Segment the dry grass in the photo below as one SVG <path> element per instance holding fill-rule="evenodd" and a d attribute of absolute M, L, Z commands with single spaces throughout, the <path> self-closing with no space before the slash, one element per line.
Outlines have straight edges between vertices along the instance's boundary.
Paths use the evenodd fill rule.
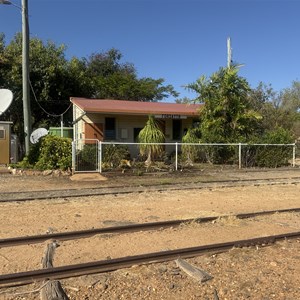
<path fill-rule="evenodd" d="M 225 217 L 220 217 L 214 222 L 222 226 L 238 226 L 242 225 L 243 221 L 235 216 L 227 216 Z"/>

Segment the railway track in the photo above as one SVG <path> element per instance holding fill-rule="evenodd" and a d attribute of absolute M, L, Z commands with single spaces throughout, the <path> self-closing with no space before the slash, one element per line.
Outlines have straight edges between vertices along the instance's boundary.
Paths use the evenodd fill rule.
<path fill-rule="evenodd" d="M 101 273 L 129 267 L 136 265 L 169 261 L 180 257 L 185 258 L 193 257 L 207 253 L 213 253 L 225 251 L 237 247 L 264 246 L 274 243 L 281 240 L 290 239 L 296 239 L 300 238 L 300 231 L 296 232 L 262 237 L 243 240 L 237 240 L 229 242 L 179 249 L 145 254 L 114 259 L 97 261 L 79 264 L 69 265 L 47 269 L 42 269 L 24 272 L 0 275 L 0 287 L 4 287 L 32 283 L 39 280 L 55 280 L 72 277 L 96 273 Z"/>
<path fill-rule="evenodd" d="M 21 245 L 41 243 L 50 240 L 54 240 L 63 241 L 90 237 L 99 234 L 111 234 L 116 233 L 118 234 L 162 229 L 179 226 L 183 224 L 187 224 L 193 222 L 198 223 L 202 223 L 209 222 L 222 218 L 235 217 L 239 219 L 243 219 L 266 215 L 270 215 L 276 213 L 283 213 L 300 212 L 300 208 L 290 208 L 292 209 L 273 210 L 239 214 L 233 215 L 225 215 L 204 217 L 191 219 L 175 220 L 156 222 L 152 222 L 139 224 L 135 224 L 123 226 L 118 226 L 85 230 L 77 231 L 73 231 L 58 233 L 54 233 L 39 235 L 17 237 L 2 239 L 0 239 L 0 248 L 16 246 Z"/>
<path fill-rule="evenodd" d="M 118 186 L 94 188 L 69 189 L 34 191 L 16 192 L 2 192 L 0 195 L 0 202 L 10 202 L 19 201 L 17 202 L 36 200 L 45 200 L 61 198 L 97 196 L 102 195 L 121 194 L 136 193 L 160 191 L 189 190 L 194 189 L 213 188 L 217 187 L 220 188 L 250 186 L 259 186 L 283 184 L 300 184 L 300 177 L 293 177 L 291 178 L 282 178 L 260 179 L 248 179 L 226 180 L 207 181 L 187 183 L 188 184 L 179 183 L 152 185 L 134 186 L 122 187 Z"/>
<path fill-rule="evenodd" d="M 184 258 L 192 257 L 209 253 L 214 253 L 226 251 L 235 247 L 246 247 L 258 245 L 263 246 L 270 245 L 275 242 L 286 239 L 300 239 L 300 231 L 291 233 L 261 237 L 252 239 L 243 240 L 239 240 L 223 243 L 158 252 L 107 260 L 96 261 L 82 264 L 71 265 L 11 274 L 6 274 L 0 275 L 0 287 L 5 287 L 31 283 L 40 280 L 45 280 L 50 279 L 54 280 L 96 273 L 106 272 L 128 267 L 139 264 L 143 264 L 167 261 L 175 259 L 179 257 Z M 300 184 L 300 177 L 294 177 L 292 178 L 281 178 L 246 180 L 229 180 L 202 182 L 197 182 L 186 184 L 145 186 L 98 188 L 77 190 L 75 189 L 48 191 L 40 191 L 13 193 L 2 193 L 0 196 L 0 202 L 20 201 L 24 201 L 74 197 L 79 197 L 111 194 L 156 191 L 194 189 L 222 187 L 252 186 L 286 184 Z M 144 230 L 154 230 L 171 227 L 178 226 L 184 223 L 194 222 L 201 223 L 213 221 L 220 217 L 236 217 L 242 219 L 263 215 L 278 213 L 300 212 L 300 208 L 293 208 L 291 209 L 277 210 L 257 212 L 245 214 L 216 216 L 201 218 L 148 223 L 123 226 L 111 227 L 61 233 L 54 233 L 42 235 L 10 238 L 0 240 L 0 247 L 8 247 L 20 245 L 44 242 L 48 240 L 68 240 L 89 237 L 97 234 L 110 233 L 125 233 Z"/>

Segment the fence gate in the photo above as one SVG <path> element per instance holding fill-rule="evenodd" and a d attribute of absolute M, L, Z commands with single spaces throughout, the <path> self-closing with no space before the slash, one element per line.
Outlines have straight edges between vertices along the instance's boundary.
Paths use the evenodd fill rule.
<path fill-rule="evenodd" d="M 72 168 L 74 173 L 79 172 L 100 172 L 100 144 L 99 140 L 95 139 L 81 139 L 72 141 Z"/>

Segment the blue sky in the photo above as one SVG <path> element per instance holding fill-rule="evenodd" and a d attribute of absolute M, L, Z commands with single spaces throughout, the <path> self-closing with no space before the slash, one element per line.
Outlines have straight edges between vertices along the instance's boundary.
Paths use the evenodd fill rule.
<path fill-rule="evenodd" d="M 227 63 L 227 50 L 226 41 L 230 36 L 233 53 L 233 60 L 244 64 L 239 74 L 247 79 L 252 87 L 256 87 L 260 81 L 271 85 L 278 91 L 291 86 L 293 80 L 299 80 L 300 60 L 300 0 L 170 0 L 28 0 L 30 29 L 31 37 L 37 37 L 45 41 L 50 40 L 58 45 L 63 44 L 67 45 L 66 57 L 86 57 L 93 53 L 106 51 L 113 47 L 119 49 L 123 55 L 123 61 L 134 63 L 139 77 L 165 78 L 166 84 L 172 84 L 182 97 L 194 97 L 194 93 L 190 93 L 182 87 L 193 82 L 202 75 L 209 76 Z M 21 15 L 16 7 L 0 4 L 0 32 L 5 32 L 7 44 L 17 32 L 21 31 Z M 21 5 L 21 0 L 11 0 L 14 4 Z M 171 98 L 164 101 L 174 101 Z"/>

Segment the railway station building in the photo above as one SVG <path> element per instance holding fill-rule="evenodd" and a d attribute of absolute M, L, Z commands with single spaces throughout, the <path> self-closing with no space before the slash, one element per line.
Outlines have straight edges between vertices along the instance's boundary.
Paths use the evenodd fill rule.
<path fill-rule="evenodd" d="M 154 116 L 165 136 L 165 143 L 171 143 L 180 142 L 186 130 L 192 126 L 194 122 L 198 122 L 199 118 L 199 110 L 202 104 L 182 104 L 174 103 L 152 102 L 127 101 L 123 100 L 97 99 L 77 98 L 73 96 L 70 100 L 73 105 L 73 128 L 74 140 L 87 139 L 96 139 L 100 141 L 131 143 L 137 142 L 137 138 L 140 131 L 145 125 L 150 115 Z M 129 147 L 131 154 L 136 155 L 136 146 L 134 147 Z"/>

